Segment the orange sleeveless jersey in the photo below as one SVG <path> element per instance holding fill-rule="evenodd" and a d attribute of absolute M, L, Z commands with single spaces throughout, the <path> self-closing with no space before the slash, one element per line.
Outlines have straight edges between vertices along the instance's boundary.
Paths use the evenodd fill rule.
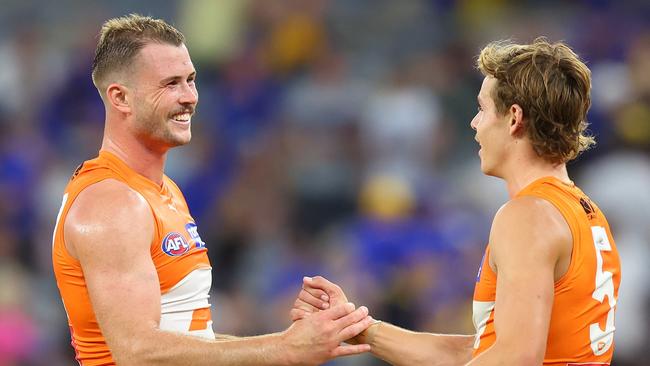
<path fill-rule="evenodd" d="M 614 316 L 621 275 L 619 256 L 607 220 L 598 207 L 577 187 L 563 183 L 556 178 L 546 177 L 533 182 L 515 196 L 533 196 L 542 198 L 552 203 L 562 214 L 569 226 L 573 237 L 572 257 L 566 274 L 554 284 L 554 298 L 544 361 L 543 365 L 609 365 L 613 356 Z M 477 356 L 493 345 L 496 340 L 494 324 L 495 303 L 497 276 L 489 265 L 490 248 L 488 244 L 477 278 L 474 295 L 473 312 L 473 320 L 477 332 L 474 347 L 473 357 Z"/>
<path fill-rule="evenodd" d="M 68 318 L 72 341 L 78 363 L 84 366 L 115 365 L 95 317 L 86 286 L 82 265 L 66 251 L 63 226 L 68 212 L 79 193 L 89 186 L 106 179 L 113 179 L 123 182 L 144 197 L 151 207 L 155 223 L 155 232 L 149 249 L 160 281 L 161 301 L 160 329 L 181 332 L 214 340 L 210 314 L 209 293 L 211 282 L 211 269 L 204 243 L 199 236 L 195 222 L 191 216 L 182 193 L 172 180 L 164 176 L 162 187 L 135 172 L 113 154 L 101 150 L 98 158 L 84 162 L 76 171 L 67 186 L 53 235 L 53 267 L 57 283 Z"/>

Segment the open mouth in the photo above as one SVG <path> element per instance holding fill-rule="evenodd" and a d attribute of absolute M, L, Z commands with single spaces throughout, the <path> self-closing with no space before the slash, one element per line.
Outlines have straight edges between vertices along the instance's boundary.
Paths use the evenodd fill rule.
<path fill-rule="evenodd" d="M 172 115 L 170 119 L 175 122 L 181 124 L 189 124 L 191 120 L 192 114 L 193 113 L 187 112 L 183 112 L 185 113 L 181 113 L 173 115 Z"/>

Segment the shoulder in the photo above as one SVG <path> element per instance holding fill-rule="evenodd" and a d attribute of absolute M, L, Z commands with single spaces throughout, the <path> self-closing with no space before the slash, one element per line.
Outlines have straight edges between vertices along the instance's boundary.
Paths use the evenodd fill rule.
<path fill-rule="evenodd" d="M 64 231 L 66 239 L 66 244 L 73 253 L 80 243 L 91 243 L 97 240 L 111 240 L 111 238 L 129 237 L 136 238 L 140 235 L 149 236 L 153 231 L 153 216 L 149 204 L 141 194 L 131 188 L 125 183 L 115 179 L 106 179 L 88 186 L 80 192 L 72 204 L 64 223 Z"/>
<path fill-rule="evenodd" d="M 572 242 L 572 236 L 569 226 L 560 211 L 548 200 L 534 196 L 522 196 L 513 199 L 502 206 L 495 216 L 490 234 L 490 245 L 496 262 L 508 252 L 508 258 L 518 254 L 536 256 L 540 259 L 545 258 L 555 262 Z"/>
<path fill-rule="evenodd" d="M 127 218 L 131 216 L 137 217 L 142 214 L 150 211 L 148 203 L 142 195 L 130 187 L 125 183 L 115 179 L 106 179 L 86 187 L 83 191 L 81 191 L 70 208 L 70 212 L 68 217 L 71 221 L 89 219 L 112 219 L 108 221 L 112 222 Z"/>
<path fill-rule="evenodd" d="M 493 223 L 493 227 L 500 228 L 511 225 L 516 224 L 514 228 L 531 229 L 541 228 L 545 230 L 566 226 L 566 220 L 558 208 L 548 200 L 537 196 L 520 196 L 509 201 L 500 208 L 496 214 Z"/>

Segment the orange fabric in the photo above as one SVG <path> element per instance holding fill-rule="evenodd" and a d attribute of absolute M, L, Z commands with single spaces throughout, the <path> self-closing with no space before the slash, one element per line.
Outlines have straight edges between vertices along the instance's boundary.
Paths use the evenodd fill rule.
<path fill-rule="evenodd" d="M 211 314 L 209 308 L 204 308 L 200 309 L 195 309 L 192 315 L 192 320 L 189 329 L 190 331 L 206 329 L 208 325 L 208 321 L 211 320 Z"/>
<path fill-rule="evenodd" d="M 538 180 L 523 189 L 516 197 L 525 196 L 535 196 L 549 201 L 561 212 L 569 226 L 573 237 L 572 257 L 566 274 L 554 283 L 554 299 L 545 356 L 543 365 L 566 365 L 572 363 L 591 363 L 608 365 L 611 361 L 614 349 L 613 340 L 613 322 L 621 276 L 620 259 L 606 218 L 597 206 L 575 185 L 568 185 L 550 176 Z M 475 288 L 474 302 L 495 302 L 497 276 L 489 265 L 490 248 L 488 243 Z M 496 334 L 494 328 L 494 315 L 500 310 L 496 308 L 490 312 L 485 330 L 480 334 L 480 342 L 473 354 L 474 358 L 496 342 Z M 611 336 L 598 336 L 599 332 L 611 331 Z M 603 294 L 613 294 L 613 298 Z"/>
<path fill-rule="evenodd" d="M 87 187 L 105 179 L 115 179 L 123 182 L 143 196 L 151 207 L 155 223 L 155 233 L 149 248 L 159 278 L 161 295 L 167 292 L 182 279 L 195 269 L 210 266 L 205 245 L 189 232 L 197 229 L 191 216 L 184 198 L 177 186 L 165 175 L 162 187 L 138 174 L 110 152 L 101 151 L 96 159 L 84 162 L 75 172 L 65 190 L 63 203 L 57 219 L 53 239 L 53 267 L 57 283 L 68 318 L 73 346 L 79 362 L 84 366 L 115 365 L 94 314 L 87 290 L 82 267 L 78 260 L 72 257 L 66 249 L 63 228 L 66 216 L 76 197 Z"/>

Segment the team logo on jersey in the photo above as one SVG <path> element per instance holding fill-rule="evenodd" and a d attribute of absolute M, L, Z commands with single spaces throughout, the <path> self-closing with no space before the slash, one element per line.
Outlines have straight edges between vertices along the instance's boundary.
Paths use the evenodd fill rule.
<path fill-rule="evenodd" d="M 484 254 L 480 264 L 476 278 L 476 281 L 477 283 L 480 282 L 480 278 L 485 259 L 485 254 Z"/>
<path fill-rule="evenodd" d="M 171 232 L 164 237 L 161 248 L 166 255 L 173 256 L 179 256 L 184 254 L 190 250 L 190 246 L 182 235 L 176 232 Z"/>
<path fill-rule="evenodd" d="M 196 248 L 204 248 L 205 246 L 205 242 L 203 242 L 198 232 L 198 230 L 197 225 L 193 222 L 191 222 L 187 224 L 186 223 L 185 227 L 191 239 L 191 241 L 193 241 Z"/>
<path fill-rule="evenodd" d="M 587 215 L 589 219 L 593 219 L 595 216 L 595 210 L 592 204 L 588 198 L 584 197 L 580 199 L 580 203 L 583 209 Z"/>

